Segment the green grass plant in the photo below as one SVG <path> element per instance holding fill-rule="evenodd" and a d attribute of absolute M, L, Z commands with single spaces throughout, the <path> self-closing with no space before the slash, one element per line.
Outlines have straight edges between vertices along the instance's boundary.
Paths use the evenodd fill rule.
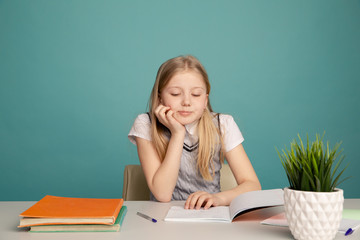
<path fill-rule="evenodd" d="M 342 155 L 343 150 L 339 150 L 341 143 L 336 143 L 334 147 L 331 150 L 327 141 L 326 146 L 323 141 L 324 133 L 322 137 L 318 134 L 316 134 L 316 140 L 310 144 L 308 134 L 307 139 L 306 146 L 304 146 L 303 141 L 298 133 L 299 143 L 295 139 L 291 142 L 289 151 L 286 147 L 280 152 L 276 149 L 286 173 L 291 189 L 304 191 L 327 192 L 332 192 L 337 186 L 348 178 L 340 180 L 341 175 L 343 174 L 348 165 L 340 171 L 340 166 L 346 156 Z"/>

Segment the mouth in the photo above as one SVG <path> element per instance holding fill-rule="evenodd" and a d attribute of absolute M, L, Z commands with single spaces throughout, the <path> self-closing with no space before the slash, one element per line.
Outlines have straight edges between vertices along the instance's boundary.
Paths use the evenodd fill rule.
<path fill-rule="evenodd" d="M 182 116 L 188 116 L 193 112 L 189 111 L 178 111 L 178 114 Z"/>

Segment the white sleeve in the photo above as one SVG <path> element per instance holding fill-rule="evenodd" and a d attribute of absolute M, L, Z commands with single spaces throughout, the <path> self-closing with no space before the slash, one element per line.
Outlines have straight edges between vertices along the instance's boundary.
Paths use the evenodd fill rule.
<path fill-rule="evenodd" d="M 232 116 L 224 114 L 220 114 L 220 121 L 221 131 L 223 138 L 225 150 L 225 152 L 228 152 L 233 149 L 244 141 L 244 139 L 242 134 L 239 128 L 234 120 Z"/>
<path fill-rule="evenodd" d="M 139 115 L 138 115 L 134 122 L 134 123 L 128 135 L 128 139 L 134 144 L 136 145 L 136 141 L 135 138 L 137 137 L 145 139 L 150 141 L 152 140 L 151 135 L 151 123 L 148 114 L 141 114 Z"/>

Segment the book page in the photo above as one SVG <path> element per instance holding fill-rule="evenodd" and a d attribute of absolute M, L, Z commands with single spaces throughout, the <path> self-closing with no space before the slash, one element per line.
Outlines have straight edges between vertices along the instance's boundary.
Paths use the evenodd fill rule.
<path fill-rule="evenodd" d="M 185 210 L 183 206 L 172 206 L 169 210 L 164 220 L 167 221 L 191 222 L 231 222 L 230 218 L 229 207 L 226 206 L 212 207 L 206 210 L 202 208 L 198 210 L 192 210 L 186 209 Z"/>
<path fill-rule="evenodd" d="M 272 189 L 270 190 L 264 190 L 247 192 L 242 194 L 238 196 L 231 202 L 230 207 L 230 216 L 232 220 L 239 214 L 247 210 L 263 207 L 275 206 L 284 205 L 283 194 L 283 189 Z"/>

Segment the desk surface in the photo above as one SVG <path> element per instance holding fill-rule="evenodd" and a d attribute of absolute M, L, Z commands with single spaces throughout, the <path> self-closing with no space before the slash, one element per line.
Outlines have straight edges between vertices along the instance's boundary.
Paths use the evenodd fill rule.
<path fill-rule="evenodd" d="M 29 240 L 84 239 L 88 240 L 97 239 L 135 239 L 178 240 L 190 239 L 221 240 L 225 235 L 227 239 L 263 239 L 270 240 L 293 239 L 290 230 L 285 227 L 266 226 L 259 223 L 259 219 L 255 220 L 249 220 L 250 215 L 246 216 L 248 220 L 243 219 L 239 221 L 231 223 L 188 223 L 164 222 L 163 220 L 170 206 L 177 205 L 183 205 L 183 202 L 178 202 L 162 203 L 147 201 L 127 201 L 123 204 L 128 207 L 128 211 L 122 226 L 120 232 L 86 233 L 30 233 L 23 229 L 18 229 L 19 219 L 18 215 L 36 202 L 15 202 L 0 202 L 0 240 L 15 240 L 19 239 L 24 240 Z M 345 199 L 344 208 L 360 209 L 360 199 Z M 345 237 L 341 232 L 337 234 L 336 239 L 344 239 L 349 240 L 360 239 L 360 228 L 350 236 Z M 153 223 L 136 215 L 137 210 L 158 219 L 158 223 Z M 283 211 L 283 207 L 274 207 L 270 211 L 278 212 Z"/>

